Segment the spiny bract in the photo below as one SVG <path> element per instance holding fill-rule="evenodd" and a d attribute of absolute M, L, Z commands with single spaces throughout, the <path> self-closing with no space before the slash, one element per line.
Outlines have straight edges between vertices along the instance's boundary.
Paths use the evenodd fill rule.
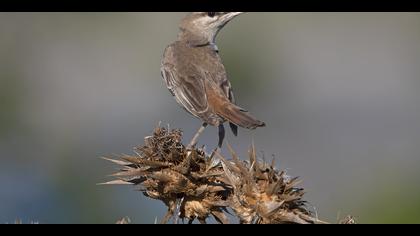
<path fill-rule="evenodd" d="M 136 155 L 123 155 L 117 160 L 104 158 L 122 167 L 120 171 L 112 175 L 117 179 L 104 184 L 125 184 L 139 186 L 139 190 L 147 197 L 162 201 L 168 208 L 167 214 L 163 218 L 161 223 L 166 223 L 173 217 L 175 224 L 179 219 L 186 220 L 190 223 L 197 219 L 201 223 L 205 223 L 212 216 L 220 223 L 229 223 L 229 219 L 226 213 L 233 212 L 241 224 L 277 224 L 292 223 L 305 224 L 324 223 L 313 216 L 312 212 L 307 210 L 305 203 L 302 199 L 304 193 L 303 189 L 296 187 L 299 183 L 298 179 L 287 176 L 285 172 L 276 170 L 274 163 L 268 164 L 258 160 L 254 146 L 249 149 L 249 161 L 242 161 L 229 145 L 228 147 L 233 160 L 227 160 L 217 152 L 207 155 L 202 147 L 189 150 L 182 144 L 182 132 L 177 129 L 170 130 L 162 127 L 157 127 L 154 131 L 153 135 L 145 138 L 145 145 L 135 148 Z"/>

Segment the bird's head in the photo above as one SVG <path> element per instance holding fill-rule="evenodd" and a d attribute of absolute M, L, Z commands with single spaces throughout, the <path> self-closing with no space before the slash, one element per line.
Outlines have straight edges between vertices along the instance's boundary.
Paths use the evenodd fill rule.
<path fill-rule="evenodd" d="M 215 42 L 215 39 L 219 31 L 230 21 L 237 16 L 244 12 L 193 12 L 184 17 L 181 23 L 180 27 L 181 31 L 180 38 L 186 39 L 191 43 L 196 46 L 204 45 Z"/>

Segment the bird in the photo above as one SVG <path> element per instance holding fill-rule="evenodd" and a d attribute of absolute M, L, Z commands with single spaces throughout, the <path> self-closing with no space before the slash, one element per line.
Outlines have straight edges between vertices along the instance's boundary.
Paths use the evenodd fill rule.
<path fill-rule="evenodd" d="M 215 41 L 218 34 L 225 25 L 243 12 L 190 12 L 182 20 L 179 26 L 180 29 L 177 40 L 165 48 L 161 64 L 161 74 L 168 89 L 179 105 L 191 114 L 202 121 L 202 125 L 198 130 L 187 147 L 192 148 L 197 144 L 199 136 L 202 134 L 208 125 L 218 127 L 218 147 L 221 148 L 225 137 L 225 132 L 224 123 L 228 122 L 234 135 L 238 136 L 238 126 L 247 129 L 255 129 L 259 127 L 265 127 L 265 123 L 257 119 L 246 110 L 236 104 L 231 84 L 229 80 Z"/>

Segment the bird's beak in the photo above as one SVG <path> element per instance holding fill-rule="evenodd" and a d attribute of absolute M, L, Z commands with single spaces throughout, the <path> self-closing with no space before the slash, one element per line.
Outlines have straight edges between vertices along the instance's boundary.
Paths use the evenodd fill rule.
<path fill-rule="evenodd" d="M 244 13 L 245 12 L 226 12 L 222 17 L 223 21 L 227 23 L 228 22 L 237 16 Z"/>
<path fill-rule="evenodd" d="M 229 12 L 226 14 L 229 19 L 232 19 L 237 16 L 244 13 L 245 12 Z"/>
<path fill-rule="evenodd" d="M 233 14 L 231 15 L 236 16 L 244 13 L 246 12 L 230 12 L 230 14 Z"/>

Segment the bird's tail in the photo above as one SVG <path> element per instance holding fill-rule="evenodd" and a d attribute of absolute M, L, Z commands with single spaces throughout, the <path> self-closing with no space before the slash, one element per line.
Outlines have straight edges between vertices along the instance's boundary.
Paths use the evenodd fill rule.
<path fill-rule="evenodd" d="M 261 121 L 260 121 L 254 117 L 247 111 L 234 104 L 230 103 L 228 103 L 224 106 L 222 106 L 217 109 L 217 114 L 229 121 L 229 122 L 241 127 L 244 128 L 250 129 L 254 129 L 258 127 L 264 127 L 265 123 Z"/>

